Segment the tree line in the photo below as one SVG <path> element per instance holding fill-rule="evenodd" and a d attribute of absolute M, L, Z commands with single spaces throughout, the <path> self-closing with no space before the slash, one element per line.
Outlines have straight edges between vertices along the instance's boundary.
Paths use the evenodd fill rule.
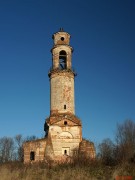
<path fill-rule="evenodd" d="M 123 122 L 125 123 L 117 124 L 115 136 L 115 140 L 113 142 L 111 139 L 107 138 L 102 141 L 98 146 L 98 153 L 97 158 L 100 159 L 101 162 L 106 165 L 115 165 L 125 163 L 135 163 L 135 123 L 131 120 L 127 120 Z"/>

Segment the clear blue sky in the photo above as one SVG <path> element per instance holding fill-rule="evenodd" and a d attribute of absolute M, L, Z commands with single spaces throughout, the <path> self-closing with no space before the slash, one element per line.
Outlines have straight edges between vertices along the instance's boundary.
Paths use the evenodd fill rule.
<path fill-rule="evenodd" d="M 48 71 L 51 65 L 51 55 L 50 50 L 53 45 L 52 34 L 58 31 L 61 26 L 66 31 L 71 34 L 71 44 L 74 48 L 73 59 L 73 65 L 78 74 L 75 80 L 75 92 L 76 114 L 82 120 L 83 128 L 83 136 L 95 142 L 99 142 L 105 138 L 109 138 L 113 139 L 117 123 L 120 123 L 127 119 L 131 119 L 135 122 L 135 0 L 70 0 L 66 1 L 60 0 L 56 1 L 52 0 L 1 0 L 0 3 L 0 137 L 7 136 L 13 137 L 17 134 L 22 134 L 23 136 L 34 135 L 40 137 L 44 135 L 43 127 L 45 118 L 49 116 L 50 110 L 50 103 L 49 84 Z"/>

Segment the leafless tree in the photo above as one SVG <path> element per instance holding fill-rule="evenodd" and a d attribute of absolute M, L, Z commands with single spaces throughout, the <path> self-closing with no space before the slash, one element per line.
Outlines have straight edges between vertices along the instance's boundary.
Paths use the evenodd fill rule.
<path fill-rule="evenodd" d="M 116 153 L 117 159 L 119 162 L 124 161 L 128 161 L 134 158 L 135 154 L 135 124 L 134 122 L 130 120 L 126 120 L 123 124 L 117 124 L 116 137 Z"/>
<path fill-rule="evenodd" d="M 8 137 L 2 137 L 4 138 L 0 138 L 0 162 L 5 162 L 10 161 L 14 159 L 14 142 L 12 138 Z"/>
<path fill-rule="evenodd" d="M 115 147 L 112 141 L 108 138 L 106 139 L 105 139 L 101 142 L 103 143 L 100 143 L 98 147 L 99 151 L 99 154 L 98 154 L 100 158 L 103 163 L 103 164 L 107 165 L 111 165 L 114 164 L 114 147 Z"/>
<path fill-rule="evenodd" d="M 2 163 L 15 160 L 22 161 L 23 161 L 23 143 L 27 141 L 29 141 L 36 140 L 37 138 L 36 136 L 32 135 L 33 136 L 28 136 L 25 138 L 23 138 L 21 134 L 16 135 L 14 138 L 8 137 L 4 137 L 0 138 L 0 163 Z"/>
<path fill-rule="evenodd" d="M 21 134 L 19 134 L 14 137 L 16 138 L 14 138 L 17 150 L 17 158 L 16 156 L 17 160 L 22 161 L 23 161 L 23 146 L 22 148 L 24 140 Z"/>
<path fill-rule="evenodd" d="M 32 136 L 27 136 L 24 141 L 26 142 L 27 141 L 32 141 L 37 139 L 39 138 L 34 135 L 30 135 Z"/>

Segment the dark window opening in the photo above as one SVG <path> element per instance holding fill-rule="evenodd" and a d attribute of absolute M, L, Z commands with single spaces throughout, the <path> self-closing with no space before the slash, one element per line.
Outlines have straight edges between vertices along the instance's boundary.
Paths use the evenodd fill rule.
<path fill-rule="evenodd" d="M 67 125 L 67 121 L 64 121 L 64 125 Z"/>
<path fill-rule="evenodd" d="M 66 69 L 67 67 L 67 55 L 65 51 L 63 49 L 61 52 L 60 50 L 59 57 L 59 68 L 62 69 Z"/>
<path fill-rule="evenodd" d="M 66 105 L 64 105 L 64 109 L 66 109 Z"/>
<path fill-rule="evenodd" d="M 30 158 L 31 162 L 33 160 L 35 160 L 35 153 L 36 152 L 32 151 L 30 153 Z"/>
<path fill-rule="evenodd" d="M 61 37 L 61 40 L 64 41 L 64 37 Z"/>
<path fill-rule="evenodd" d="M 67 150 L 64 150 L 64 154 L 67 155 Z"/>

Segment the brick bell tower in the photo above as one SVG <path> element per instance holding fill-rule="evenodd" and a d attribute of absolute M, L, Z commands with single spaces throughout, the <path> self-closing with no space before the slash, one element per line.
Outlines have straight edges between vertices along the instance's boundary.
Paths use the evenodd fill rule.
<path fill-rule="evenodd" d="M 73 49 L 70 45 L 70 35 L 61 28 L 59 32 L 56 32 L 53 36 L 54 44 L 51 50 L 52 56 L 52 66 L 48 74 L 50 82 L 50 116 L 46 120 L 44 126 L 45 134 L 44 138 L 26 142 L 23 144 L 24 154 L 24 163 L 28 163 L 35 162 L 44 161 L 48 159 L 51 160 L 61 161 L 66 160 L 65 163 L 69 159 L 76 155 L 82 155 L 87 157 L 94 158 L 95 156 L 95 148 L 93 143 L 89 141 L 82 138 L 82 125 L 80 120 L 75 114 L 74 90 L 74 79 L 76 75 L 72 67 L 72 57 Z"/>
<path fill-rule="evenodd" d="M 68 156 L 72 157 L 74 154 L 78 153 L 79 145 L 82 140 L 82 127 L 81 122 L 75 114 L 74 89 L 74 79 L 76 75 L 72 67 L 72 57 L 73 49 L 70 45 L 70 35 L 61 28 L 58 32 L 54 33 L 52 37 L 54 42 L 54 44 L 51 50 L 52 56 L 52 67 L 51 67 L 48 75 L 50 80 L 50 116 L 46 119 L 44 127 L 46 134 L 45 136 L 47 140 L 46 145 L 45 156 L 54 159 L 58 159 L 63 157 Z"/>

